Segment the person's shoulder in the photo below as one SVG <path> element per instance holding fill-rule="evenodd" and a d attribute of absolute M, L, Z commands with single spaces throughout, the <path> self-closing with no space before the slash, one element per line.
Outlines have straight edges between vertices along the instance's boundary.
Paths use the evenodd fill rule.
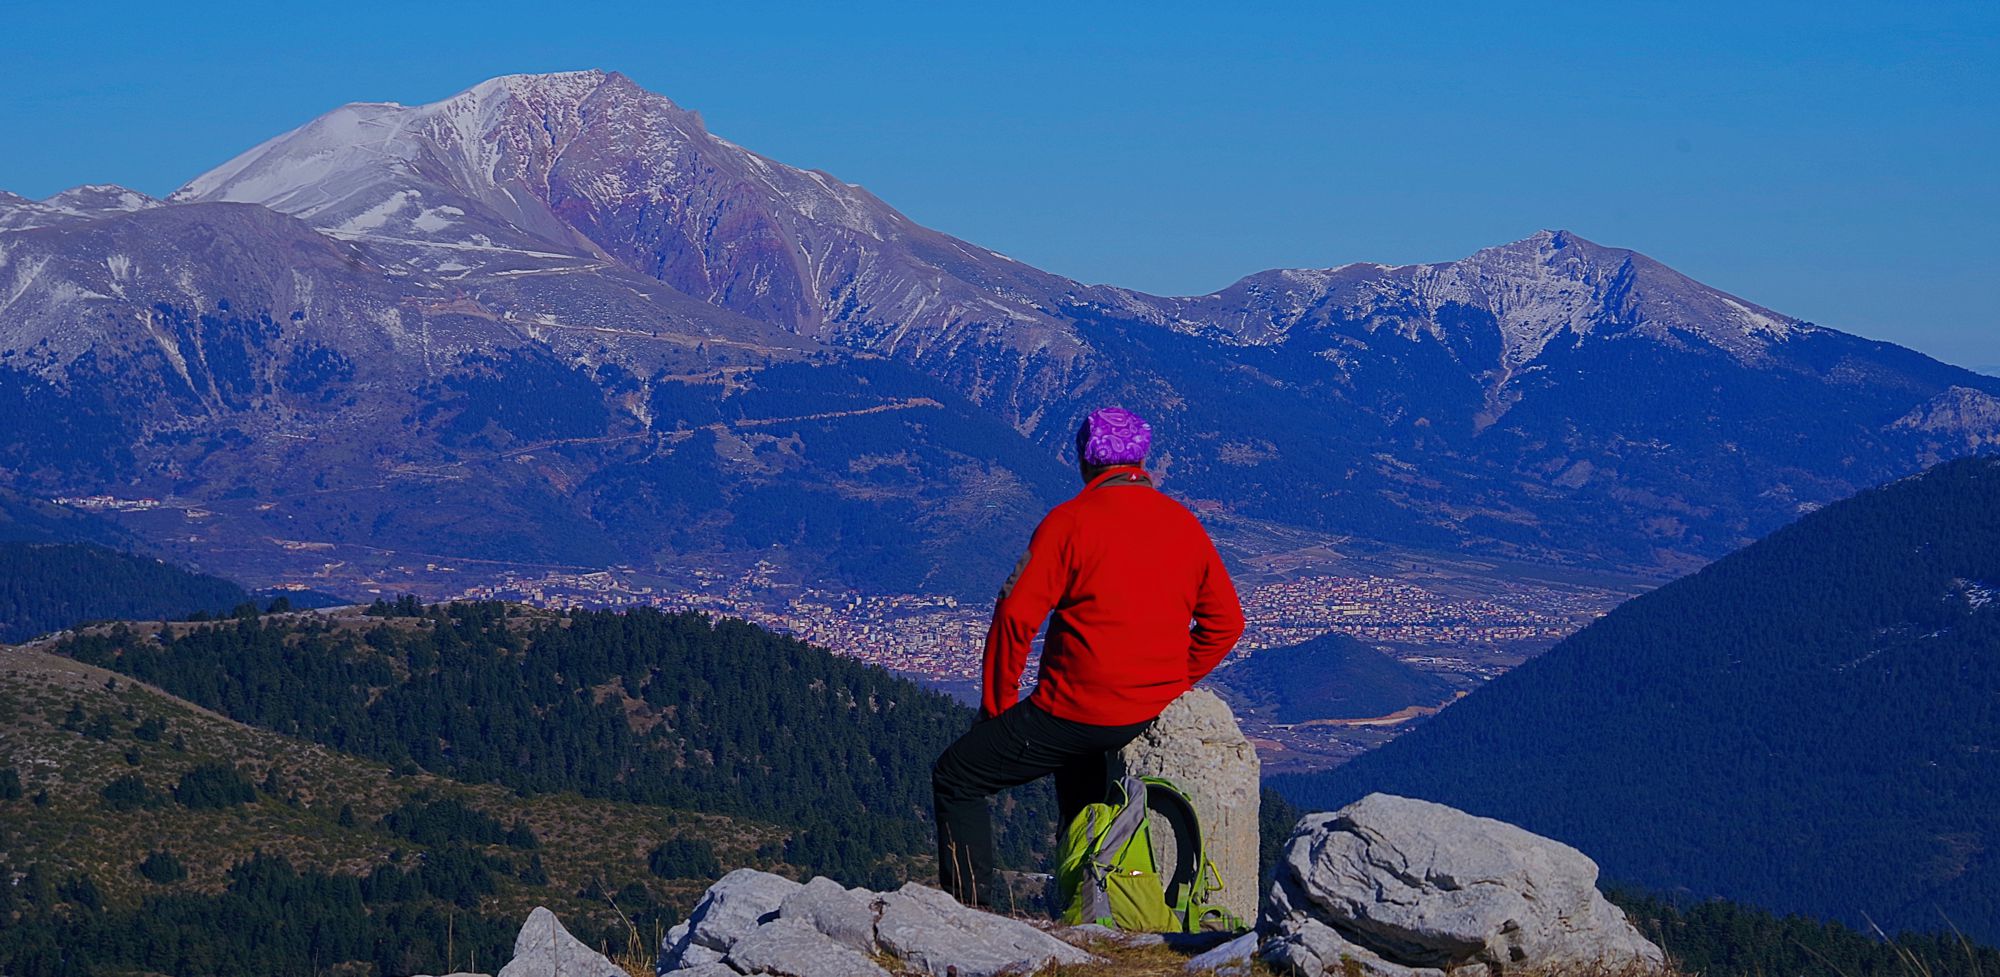
<path fill-rule="evenodd" d="M 1184 526 L 1205 532 L 1205 528 L 1197 515 L 1181 501 L 1166 493 L 1155 489 L 1154 493 L 1160 501 L 1156 503 L 1171 520 Z"/>
<path fill-rule="evenodd" d="M 1066 529 L 1076 524 L 1080 517 L 1082 504 L 1085 499 L 1081 496 L 1074 496 L 1052 507 L 1043 517 L 1037 529 L 1037 533 Z"/>

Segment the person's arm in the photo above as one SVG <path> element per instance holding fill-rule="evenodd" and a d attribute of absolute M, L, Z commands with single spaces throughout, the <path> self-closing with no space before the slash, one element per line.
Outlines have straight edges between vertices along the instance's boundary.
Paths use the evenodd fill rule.
<path fill-rule="evenodd" d="M 1208 560 L 1193 609 L 1194 623 L 1190 631 L 1188 669 L 1190 682 L 1199 682 L 1223 660 L 1242 635 L 1245 623 L 1239 600 L 1227 571 L 1211 542 L 1208 546 Z"/>
<path fill-rule="evenodd" d="M 1044 519 L 1034 533 L 1028 549 L 1001 590 L 985 645 L 981 719 L 993 718 L 1018 702 L 1020 679 L 1036 633 L 1067 588 L 1071 572 L 1068 541 L 1071 519 L 1057 510 Z"/>

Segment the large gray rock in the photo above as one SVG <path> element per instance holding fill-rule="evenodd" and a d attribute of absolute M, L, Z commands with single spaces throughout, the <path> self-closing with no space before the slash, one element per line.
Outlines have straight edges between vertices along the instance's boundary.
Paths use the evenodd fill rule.
<path fill-rule="evenodd" d="M 513 958 L 499 973 L 498 977 L 627 977 L 625 971 L 571 935 L 548 908 L 538 907 L 531 913 L 516 939 Z"/>
<path fill-rule="evenodd" d="M 1376 977 L 1446 977 L 1445 971 L 1435 968 L 1406 966 L 1386 960 L 1373 950 L 1355 943 L 1318 919 L 1307 917 L 1282 927 L 1276 936 L 1264 941 L 1258 953 L 1267 964 L 1280 973 L 1300 975 L 1348 974 L 1350 961 L 1361 973 Z"/>
<path fill-rule="evenodd" d="M 965 907 L 944 892 L 910 882 L 897 891 L 881 896 L 876 935 L 879 945 L 903 962 L 936 977 L 944 977 L 953 968 L 959 977 L 990 977 L 1003 973 L 1032 973 L 1052 964 L 1083 964 L 1095 961 L 1096 957 L 1023 922 Z"/>
<path fill-rule="evenodd" d="M 679 969 L 720 962 L 738 939 L 776 916 L 779 908 L 787 897 L 803 888 L 800 883 L 769 873 L 746 868 L 733 871 L 711 885 L 685 922 L 668 931 L 662 942 L 658 971 L 661 975 Z"/>
<path fill-rule="evenodd" d="M 1343 972 L 1343 956 L 1384 977 L 1427 977 L 1466 964 L 1484 964 L 1495 971 L 1663 965 L 1663 956 L 1596 890 L 1597 865 L 1576 850 L 1501 821 L 1473 816 L 1439 804 L 1375 793 L 1335 813 L 1311 815 L 1299 821 L 1275 871 L 1261 931 L 1269 934 L 1261 954 L 1282 972 L 1305 975 Z"/>
<path fill-rule="evenodd" d="M 742 977 L 737 970 L 721 962 L 710 962 L 662 972 L 660 977 Z"/>
<path fill-rule="evenodd" d="M 853 891 L 828 878 L 817 876 L 800 889 L 785 897 L 778 910 L 779 920 L 795 920 L 814 929 L 837 944 L 862 954 L 873 953 L 876 947 L 873 895 L 865 890 Z"/>
<path fill-rule="evenodd" d="M 1130 775 L 1163 776 L 1191 795 L 1206 836 L 1206 845 L 1224 888 L 1213 900 L 1249 923 L 1257 918 L 1261 883 L 1257 876 L 1259 852 L 1260 763 L 1254 748 L 1242 733 L 1230 708 L 1215 693 L 1197 687 L 1171 702 L 1151 728 L 1113 757 L 1112 778 Z M 1175 839 L 1164 819 L 1153 819 L 1153 835 L 1156 857 L 1163 873 L 1172 869 Z"/>
<path fill-rule="evenodd" d="M 1252 931 L 1191 957 L 1183 967 L 1188 973 L 1211 974 L 1215 977 L 1247 977 L 1252 971 L 1252 956 L 1258 951 L 1259 935 Z"/>
<path fill-rule="evenodd" d="M 837 942 L 801 919 L 782 917 L 759 926 L 736 941 L 726 957 L 726 964 L 745 974 L 768 974 L 780 977 L 888 977 L 888 973 L 862 952 Z"/>

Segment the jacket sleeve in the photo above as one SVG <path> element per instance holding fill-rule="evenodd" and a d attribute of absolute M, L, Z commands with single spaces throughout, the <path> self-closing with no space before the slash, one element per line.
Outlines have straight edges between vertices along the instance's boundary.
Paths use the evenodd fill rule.
<path fill-rule="evenodd" d="M 1033 534 L 1028 548 L 1000 592 L 984 648 L 981 719 L 995 717 L 1018 702 L 1020 680 L 1036 633 L 1068 588 L 1073 571 L 1070 545 L 1071 517 L 1057 509 L 1046 517 Z"/>
<path fill-rule="evenodd" d="M 1190 683 L 1198 682 L 1217 666 L 1239 640 L 1244 630 L 1245 622 L 1238 598 L 1227 570 L 1211 542 L 1208 546 L 1208 560 L 1193 609 L 1194 624 L 1191 629 L 1188 663 L 1188 679 Z"/>

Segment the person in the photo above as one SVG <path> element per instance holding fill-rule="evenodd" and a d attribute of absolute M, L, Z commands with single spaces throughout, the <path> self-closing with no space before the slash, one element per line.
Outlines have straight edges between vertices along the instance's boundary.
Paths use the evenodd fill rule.
<path fill-rule="evenodd" d="M 941 887 L 967 905 L 995 905 L 992 825 L 986 801 L 998 792 L 1053 773 L 1061 830 L 1087 805 L 1106 799 L 1109 755 L 1145 731 L 1168 704 L 1205 676 L 1228 654 L 1245 626 L 1237 595 L 1213 543 L 1194 514 L 1156 489 L 1143 464 L 1151 444 L 1151 428 L 1140 416 L 1117 406 L 1090 413 L 1075 435 L 1083 489 L 1045 516 L 999 594 L 985 646 L 982 702 L 975 725 L 945 750 L 932 769 Z M 1052 611 L 1034 692 L 1019 702 L 1019 683 L 1033 639 Z"/>

